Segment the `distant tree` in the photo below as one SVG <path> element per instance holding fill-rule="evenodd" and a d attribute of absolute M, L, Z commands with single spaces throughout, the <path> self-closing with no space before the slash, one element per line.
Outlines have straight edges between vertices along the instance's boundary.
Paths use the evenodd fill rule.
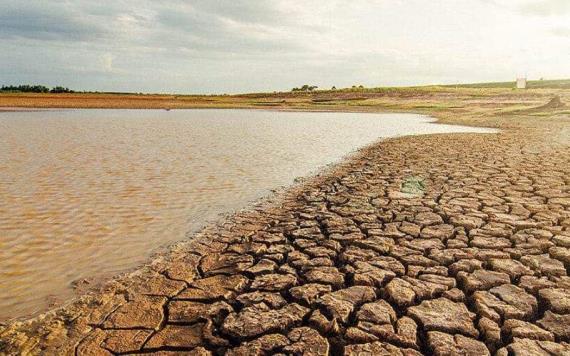
<path fill-rule="evenodd" d="M 72 93 L 75 91 L 68 89 L 70 88 L 60 86 L 56 86 L 50 90 L 50 93 Z"/>
<path fill-rule="evenodd" d="M 292 92 L 296 92 L 300 91 L 307 92 L 312 91 L 318 88 L 318 86 L 313 86 L 306 84 L 299 88 L 296 87 L 292 89 Z"/>
<path fill-rule="evenodd" d="M 336 90 L 337 89 L 336 86 L 332 86 L 331 90 Z"/>
<path fill-rule="evenodd" d="M 11 85 L 7 86 L 2 86 L 0 89 L 1 92 L 11 92 L 34 93 L 49 93 L 47 92 L 56 93 L 69 93 L 74 92 L 68 88 L 57 86 L 51 89 L 45 86 L 41 85 L 19 85 L 17 86 Z"/>

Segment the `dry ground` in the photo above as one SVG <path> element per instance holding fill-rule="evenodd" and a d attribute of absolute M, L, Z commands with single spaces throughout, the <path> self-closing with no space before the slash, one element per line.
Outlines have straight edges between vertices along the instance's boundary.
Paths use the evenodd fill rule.
<path fill-rule="evenodd" d="M 233 216 L 183 242 L 131 274 L 114 279 L 101 290 L 82 297 L 64 307 L 31 320 L 11 323 L 0 330 L 0 353 L 103 355 L 153 353 L 260 355 L 266 354 L 349 355 L 565 355 L 570 354 L 570 118 L 567 106 L 545 105 L 557 94 L 563 103 L 570 103 L 570 91 L 547 89 L 529 90 L 431 88 L 336 93 L 247 95 L 235 97 L 157 97 L 61 96 L 0 96 L 0 106 L 127 107 L 256 107 L 289 110 L 413 111 L 432 114 L 444 122 L 501 127 L 500 134 L 453 134 L 407 137 L 387 140 L 362 150 L 357 156 L 297 186 L 270 201 Z"/>

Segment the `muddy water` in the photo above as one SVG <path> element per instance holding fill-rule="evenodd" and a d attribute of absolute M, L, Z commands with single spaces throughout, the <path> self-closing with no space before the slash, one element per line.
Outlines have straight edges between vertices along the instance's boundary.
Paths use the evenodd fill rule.
<path fill-rule="evenodd" d="M 265 194 L 272 188 L 291 183 L 295 177 L 305 175 L 379 138 L 407 134 L 477 131 L 481 129 L 430 124 L 429 119 L 418 115 L 326 113 L 292 113 L 238 110 L 182 110 L 178 111 L 132 110 L 56 110 L 36 112 L 0 112 L 0 319 L 25 316 L 46 309 L 51 302 L 64 300 L 74 295 L 70 285 L 76 280 L 117 273 L 141 264 L 154 249 L 184 238 L 186 232 L 196 229 L 219 214 L 241 207 Z"/>

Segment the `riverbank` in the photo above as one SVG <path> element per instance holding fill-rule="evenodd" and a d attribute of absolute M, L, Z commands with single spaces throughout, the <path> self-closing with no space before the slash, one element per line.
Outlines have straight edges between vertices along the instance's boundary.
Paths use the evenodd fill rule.
<path fill-rule="evenodd" d="M 29 321 L 13 323 L 0 330 L 0 350 L 9 353 L 107 354 L 170 351 L 191 351 L 195 354 L 222 353 L 343 353 L 443 354 L 452 352 L 481 355 L 498 350 L 515 354 L 536 350 L 537 354 L 570 352 L 569 268 L 570 264 L 570 178 L 569 117 L 566 107 L 542 107 L 555 94 L 568 103 L 568 93 L 558 90 L 477 92 L 462 90 L 406 95 L 390 93 L 364 99 L 345 97 L 334 99 L 302 96 L 282 109 L 377 111 L 417 111 L 438 117 L 440 121 L 503 128 L 499 135 L 455 134 L 404 137 L 385 141 L 362 150 L 352 158 L 249 211 L 238 213 L 185 241 L 132 274 L 115 279 L 99 291 L 83 297 L 62 308 Z M 269 95 L 269 107 L 274 108 L 275 97 Z M 261 99 L 242 96 L 248 101 Z"/>

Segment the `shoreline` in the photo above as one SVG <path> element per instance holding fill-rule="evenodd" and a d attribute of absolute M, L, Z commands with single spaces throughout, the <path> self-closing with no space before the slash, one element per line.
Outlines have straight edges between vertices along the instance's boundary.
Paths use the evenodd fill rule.
<path fill-rule="evenodd" d="M 412 303 L 400 303 L 397 295 L 391 295 L 388 285 L 396 280 L 409 281 L 405 277 L 415 280 L 422 280 L 416 272 L 409 275 L 410 268 L 417 263 L 429 263 L 420 259 L 416 262 L 412 259 L 404 264 L 405 268 L 404 275 L 385 266 L 381 269 L 374 267 L 386 274 L 395 274 L 382 282 L 368 283 L 369 279 L 363 279 L 361 283 L 354 283 L 363 262 L 370 266 L 369 262 L 338 257 L 355 248 L 363 249 L 363 243 L 357 237 L 336 240 L 331 237 L 335 234 L 347 235 L 359 233 L 352 228 L 345 231 L 348 226 L 345 221 L 336 227 L 341 232 L 330 232 L 324 223 L 329 215 L 339 215 L 342 221 L 346 214 L 358 226 L 361 234 L 365 234 L 367 238 L 375 240 L 380 237 L 394 240 L 397 246 L 408 243 L 408 239 L 399 235 L 412 233 L 400 231 L 401 226 L 391 233 L 396 235 L 387 235 L 385 231 L 381 235 L 371 234 L 370 230 L 385 230 L 392 223 L 384 221 L 376 228 L 362 228 L 362 224 L 372 224 L 365 219 L 369 212 L 361 213 L 358 209 L 371 210 L 370 203 L 361 202 L 365 208 L 355 207 L 356 213 L 343 208 L 346 204 L 331 198 L 324 213 L 313 210 L 314 205 L 323 209 L 319 196 L 327 197 L 339 193 L 329 191 L 327 187 L 354 185 L 357 194 L 352 193 L 345 197 L 350 202 L 352 198 L 357 201 L 367 194 L 367 186 L 377 186 L 385 193 L 375 198 L 387 202 L 380 202 L 378 207 L 381 211 L 395 209 L 406 216 L 413 214 L 409 222 L 420 226 L 423 231 L 433 224 L 414 221 L 413 215 L 421 214 L 423 210 L 434 209 L 432 200 L 436 201 L 436 207 L 440 204 L 441 198 L 447 192 L 438 190 L 439 186 L 445 187 L 445 181 L 439 181 L 438 174 L 444 174 L 445 159 L 432 156 L 436 147 L 443 149 L 455 155 L 461 153 L 469 157 L 476 156 L 488 157 L 493 150 L 485 146 L 492 143 L 506 166 L 509 167 L 507 159 L 522 159 L 520 157 L 536 161 L 536 157 L 527 155 L 524 151 L 517 151 L 517 145 L 535 147 L 543 154 L 552 154 L 547 159 L 553 162 L 565 162 L 562 153 L 569 151 L 566 143 L 560 148 L 552 147 L 541 139 L 546 137 L 544 123 L 539 123 L 537 128 L 530 125 L 537 125 L 534 118 L 521 119 L 513 123 L 504 118 L 484 117 L 481 121 L 471 120 L 476 128 L 485 123 L 493 122 L 502 130 L 492 139 L 482 139 L 479 133 L 417 135 L 397 137 L 381 140 L 361 148 L 330 167 L 326 166 L 321 170 L 308 178 L 302 177 L 302 181 L 284 188 L 281 192 L 262 198 L 260 202 L 253 202 L 243 209 L 223 217 L 196 233 L 192 239 L 176 243 L 155 257 L 146 264 L 127 274 L 123 274 L 107 282 L 100 291 L 81 296 L 57 309 L 24 321 L 12 321 L 3 329 L 0 325 L 0 352 L 4 346 L 8 350 L 27 350 L 31 352 L 40 349 L 47 352 L 61 347 L 63 352 L 76 352 L 83 347 L 100 347 L 105 344 L 103 349 L 124 352 L 113 348 L 118 346 L 109 341 L 113 333 L 126 334 L 113 326 L 113 322 L 117 326 L 121 323 L 141 323 L 129 317 L 136 310 L 153 310 L 166 308 L 166 304 L 191 302 L 206 305 L 201 313 L 212 316 L 207 318 L 208 322 L 203 326 L 198 319 L 184 325 L 192 325 L 188 328 L 193 330 L 194 326 L 201 325 L 199 341 L 183 349 L 202 351 L 228 350 L 243 347 L 242 351 L 253 346 L 252 337 L 269 336 L 269 331 L 273 330 L 287 336 L 289 345 L 295 345 L 293 331 L 300 329 L 312 335 L 312 339 L 319 344 L 321 348 L 327 348 L 352 347 L 349 345 L 375 345 L 370 347 L 382 347 L 388 351 L 389 346 L 381 345 L 374 340 L 374 334 L 344 319 L 342 312 L 335 307 L 336 303 L 340 303 L 338 293 L 347 290 L 368 294 L 372 291 L 376 297 L 365 297 L 360 294 L 350 297 L 363 300 L 351 308 L 356 309 L 381 295 L 380 301 L 385 299 L 400 313 L 406 309 L 408 317 L 415 324 L 421 337 L 417 340 L 404 341 L 396 335 L 390 346 L 422 351 L 434 350 L 435 346 L 430 343 L 430 332 L 450 332 L 449 327 L 444 325 L 432 330 L 421 327 L 432 322 L 420 312 L 413 312 L 409 310 L 419 310 L 428 301 L 433 300 L 443 304 L 449 301 L 455 305 L 447 306 L 453 308 L 466 302 L 469 310 L 477 312 L 476 304 L 467 303 L 466 295 L 475 291 L 466 287 L 470 282 L 471 271 L 464 277 L 453 276 L 463 283 L 453 282 L 454 288 L 448 288 L 443 292 L 436 292 L 428 298 L 420 297 Z M 240 334 L 248 332 L 228 322 L 228 317 L 237 322 L 248 323 L 247 308 L 253 308 L 258 315 L 273 315 L 269 318 L 293 317 L 294 321 L 282 330 L 276 330 L 276 326 L 272 326 L 259 334 L 244 336 L 242 341 Z M 169 348 L 168 344 L 153 344 L 154 340 L 168 341 L 164 330 L 179 327 L 177 322 L 163 321 L 164 315 L 159 320 L 143 326 L 136 324 L 143 330 L 148 330 L 141 343 L 129 347 L 145 348 L 156 351 Z M 333 251 L 338 248 L 334 256 L 317 254 L 313 259 L 323 259 L 317 265 L 309 267 L 299 267 L 289 259 L 290 254 L 300 248 L 305 253 L 313 247 L 299 246 L 297 239 L 309 245 L 314 244 Z M 418 172 L 425 175 L 430 182 L 428 189 L 421 197 L 402 194 L 401 185 L 405 175 L 412 176 Z M 503 347 L 519 347 L 502 339 L 491 342 L 483 335 L 472 333 L 470 324 L 466 320 L 464 325 L 453 327 L 454 330 L 489 349 Z M 303 285 L 308 282 L 331 287 L 329 291 L 323 286 L 323 292 L 317 293 L 319 300 L 314 300 L 303 294 L 296 298 L 290 290 L 293 285 Z M 311 229 L 317 227 L 327 238 L 338 242 L 321 246 L 321 240 L 312 233 L 306 236 L 294 234 L 296 230 Z M 262 298 L 263 302 L 272 312 L 260 307 L 257 303 L 246 299 L 236 302 L 246 292 L 274 294 L 272 297 L 266 295 Z M 272 261 L 278 269 L 273 271 L 256 273 L 248 271 L 257 265 L 263 260 Z M 383 161 L 378 161 L 385 157 L 399 157 L 400 152 L 404 152 L 400 158 L 412 162 L 407 165 L 399 163 L 401 169 L 392 168 Z M 289 246 L 283 252 L 275 251 L 270 253 L 254 250 L 264 248 L 270 250 L 273 243 L 263 243 L 274 240 L 277 245 Z M 307 271 L 318 270 L 313 280 L 305 281 L 305 277 L 297 268 L 308 268 Z M 270 284 L 283 285 L 281 289 L 273 290 L 268 285 L 261 282 L 254 288 L 256 281 L 269 278 L 263 276 L 271 276 Z M 553 331 L 552 339 L 564 348 L 564 340 L 568 340 L 566 336 L 560 336 Z M 413 158 L 417 154 L 412 148 L 421 153 L 424 160 L 439 163 L 431 168 L 427 163 Z M 561 127 L 562 133 L 567 126 L 567 122 L 549 120 L 544 121 Z M 339 332 L 327 329 L 332 317 L 340 327 Z M 460 176 L 465 175 L 467 183 L 473 178 L 456 166 L 454 173 Z M 464 233 L 473 229 L 469 221 L 454 226 L 463 228 Z M 436 119 L 435 123 L 449 123 L 449 117 L 440 117 L 436 114 L 431 116 Z M 320 309 L 326 309 L 328 314 L 317 316 L 313 303 L 317 303 Z M 447 214 L 444 208 L 432 210 L 438 215 Z M 441 278 L 430 277 L 431 283 L 442 283 Z M 483 212 L 473 213 L 473 218 L 481 219 Z M 568 233 L 567 226 L 560 226 L 560 233 Z M 227 261 L 228 246 L 232 246 L 231 258 Z M 295 229 L 291 229 L 288 221 L 297 221 Z M 348 331 L 356 332 L 358 328 L 359 337 L 348 335 Z M 263 327 L 269 320 L 262 319 L 257 322 Z M 275 300 L 280 293 L 286 304 Z M 433 257 L 424 249 L 423 256 L 429 259 Z M 464 147 L 453 147 L 451 143 L 463 143 Z M 417 212 L 414 207 L 419 201 L 422 208 Z M 455 244 L 460 247 L 466 242 L 459 239 Z M 440 275 L 434 268 L 433 275 L 448 278 L 452 277 Z M 395 257 L 401 261 L 406 256 L 417 256 L 413 254 Z M 484 259 L 485 267 L 490 268 L 490 260 Z M 379 272 L 372 267 L 366 267 L 374 271 L 375 279 Z M 115 319 L 119 310 L 124 319 Z M 332 266 L 326 263 L 327 257 L 333 260 Z M 474 342 L 470 346 L 477 348 L 483 346 Z M 279 254 L 285 255 L 285 262 L 280 261 Z M 457 239 L 461 234 L 454 232 L 453 240 Z M 455 167 L 456 162 L 450 160 L 448 165 Z M 193 293 L 192 296 L 180 297 L 184 293 Z M 311 197 L 311 193 L 320 193 L 315 199 Z M 211 255 L 217 256 L 217 260 L 208 260 Z M 224 280 L 216 283 L 199 281 Z M 562 272 L 558 272 L 551 278 L 558 278 Z M 344 275 L 343 282 L 338 281 L 339 275 Z M 62 327 L 61 323 L 67 324 L 71 319 L 71 325 Z M 285 276 L 295 276 L 296 282 L 288 283 L 294 278 Z M 274 235 L 284 234 L 285 240 Z M 455 159 L 459 161 L 465 159 L 458 155 Z M 374 246 L 373 251 L 385 251 Z M 327 293 L 331 294 L 330 303 L 326 297 Z M 151 288 L 152 292 L 146 292 L 140 288 L 146 289 Z M 215 304 L 218 308 L 215 312 L 211 309 Z M 125 326 L 120 330 L 134 330 Z M 284 314 L 280 313 L 284 308 L 289 308 Z M 477 149 L 476 142 L 484 146 Z M 209 289 L 215 296 L 205 293 Z M 519 168 L 510 168 L 519 173 Z M 449 224 L 450 220 L 445 220 L 444 225 Z M 339 336 L 322 337 L 330 334 Z M 507 219 L 507 225 L 514 223 Z M 446 244 L 449 238 L 441 240 Z M 430 265 L 423 268 L 439 267 Z M 548 280 L 551 276 L 544 272 Z M 535 294 L 527 290 L 527 295 Z M 456 122 L 465 125 L 460 119 Z M 229 344 L 223 342 L 229 338 Z M 401 289 L 406 284 L 401 282 Z M 518 137 L 521 132 L 524 138 Z M 272 256 L 263 258 L 258 255 L 265 256 Z M 345 280 L 349 275 L 351 280 Z M 456 311 L 461 316 L 462 311 Z M 476 165 L 480 162 L 472 161 Z M 564 166 L 557 168 L 563 170 Z M 315 215 L 320 217 L 315 220 Z M 14 338 L 19 334 L 19 339 Z M 372 177 L 369 182 L 368 176 Z"/>
<path fill-rule="evenodd" d="M 244 212 L 248 212 L 262 204 L 269 202 L 278 203 L 282 196 L 292 190 L 302 189 L 304 184 L 309 184 L 320 176 L 332 175 L 337 168 L 349 163 L 354 160 L 362 159 L 363 152 L 387 140 L 397 139 L 409 137 L 437 135 L 479 135 L 498 134 L 501 131 L 481 133 L 477 132 L 457 133 L 413 134 L 389 137 L 384 138 L 380 137 L 368 144 L 347 153 L 337 160 L 312 170 L 307 175 L 295 177 L 291 183 L 270 189 L 266 194 L 250 202 L 238 209 L 219 214 L 216 218 L 205 221 L 201 226 L 185 233 L 179 240 L 156 247 L 151 250 L 147 259 L 142 263 L 122 271 L 115 273 L 98 274 L 73 281 L 70 287 L 72 296 L 64 299 L 55 296 L 49 307 L 19 316 L 0 319 L 0 325 L 29 321 L 41 316 L 58 310 L 72 304 L 78 299 L 87 294 L 96 293 L 112 281 L 119 280 L 125 278 L 150 264 L 156 259 L 161 259 L 164 255 L 168 255 L 173 247 L 198 234 L 203 230 L 223 224 L 227 219 L 231 220 L 233 216 Z M 174 110 L 257 110 L 273 112 L 299 112 L 320 113 L 324 111 L 308 110 L 293 110 L 255 109 L 243 108 L 187 108 Z M 424 114 L 405 112 L 398 112 L 404 114 L 417 115 L 429 119 L 431 124 L 440 124 L 437 118 Z M 395 112 L 365 112 L 362 114 L 379 115 L 384 114 L 388 115 Z M 108 108 L 104 110 L 160 110 L 158 109 L 118 109 Z M 52 109 L 26 110 L 20 112 L 37 111 L 62 110 L 59 108 Z M 63 110 L 94 110 L 90 108 L 85 109 L 71 108 Z M 346 113 L 363 113 L 356 111 L 336 111 Z M 492 128 L 488 130 L 497 130 Z"/>

